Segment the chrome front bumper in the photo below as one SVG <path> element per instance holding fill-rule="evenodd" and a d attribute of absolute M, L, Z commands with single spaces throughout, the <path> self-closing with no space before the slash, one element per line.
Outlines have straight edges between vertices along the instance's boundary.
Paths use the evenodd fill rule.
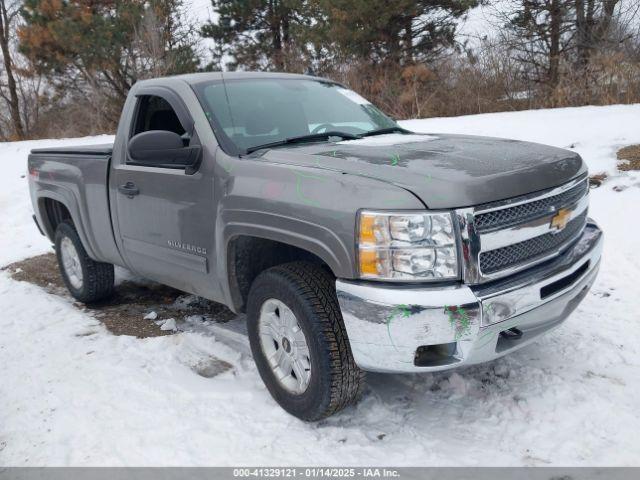
<path fill-rule="evenodd" d="M 442 370 L 492 360 L 524 346 L 561 324 L 578 305 L 593 284 L 599 268 L 603 240 L 602 231 L 590 219 L 582 235 L 570 249 L 555 259 L 526 271 L 489 284 L 474 286 L 465 285 L 439 286 L 377 285 L 371 282 L 360 282 L 337 280 L 336 285 L 339 302 L 355 361 L 364 370 L 384 372 L 422 372 Z"/>

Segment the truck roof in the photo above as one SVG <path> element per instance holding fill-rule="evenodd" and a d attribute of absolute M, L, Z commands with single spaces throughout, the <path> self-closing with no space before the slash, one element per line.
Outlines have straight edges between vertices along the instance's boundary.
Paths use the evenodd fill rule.
<path fill-rule="evenodd" d="M 182 80 L 192 85 L 212 81 L 220 80 L 224 77 L 225 80 L 256 79 L 273 79 L 277 78 L 286 79 L 294 79 L 315 80 L 327 82 L 331 80 L 325 78 L 302 74 L 298 74 L 275 72 L 203 72 L 201 73 L 193 73 L 174 76 L 168 78 L 174 78 Z M 158 81 L 160 79 L 150 79 L 139 83 Z"/>

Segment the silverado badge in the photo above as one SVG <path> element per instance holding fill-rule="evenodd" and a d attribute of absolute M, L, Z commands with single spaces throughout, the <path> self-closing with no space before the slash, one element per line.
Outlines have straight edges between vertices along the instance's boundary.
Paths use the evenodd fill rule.
<path fill-rule="evenodd" d="M 190 252 L 199 254 L 206 255 L 207 251 L 206 248 L 196 246 L 188 244 L 178 241 L 168 240 L 168 245 L 174 248 Z"/>
<path fill-rule="evenodd" d="M 551 219 L 551 228 L 557 229 L 559 231 L 565 228 L 571 216 L 571 211 L 562 207 Z"/>

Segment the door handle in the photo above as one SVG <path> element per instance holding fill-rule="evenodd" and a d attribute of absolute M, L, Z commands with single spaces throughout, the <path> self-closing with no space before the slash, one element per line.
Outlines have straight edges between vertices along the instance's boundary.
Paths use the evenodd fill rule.
<path fill-rule="evenodd" d="M 139 188 L 132 182 L 127 182 L 123 185 L 118 186 L 118 190 L 119 192 L 128 196 L 128 198 L 132 198 L 140 193 Z"/>

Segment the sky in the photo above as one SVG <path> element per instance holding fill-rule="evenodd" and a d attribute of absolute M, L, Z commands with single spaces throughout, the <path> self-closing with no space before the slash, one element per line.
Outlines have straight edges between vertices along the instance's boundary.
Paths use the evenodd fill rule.
<path fill-rule="evenodd" d="M 199 28 L 210 20 L 214 19 L 218 16 L 214 14 L 211 0 L 185 0 L 186 14 L 188 20 L 192 22 L 195 26 Z M 210 57 L 210 51 L 213 46 L 213 41 L 209 39 L 200 38 L 200 45 L 202 49 L 203 65 L 206 65 L 209 61 Z"/>

